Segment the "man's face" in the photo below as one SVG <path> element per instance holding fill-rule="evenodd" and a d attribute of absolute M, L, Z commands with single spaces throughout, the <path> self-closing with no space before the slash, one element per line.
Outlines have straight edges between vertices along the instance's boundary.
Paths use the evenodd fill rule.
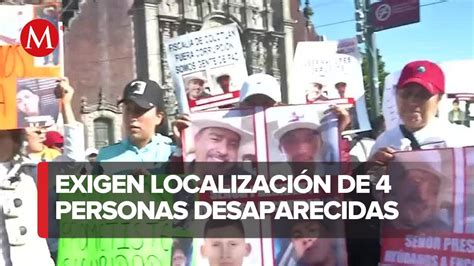
<path fill-rule="evenodd" d="M 188 92 L 189 98 L 194 99 L 196 99 L 200 97 L 204 90 L 204 81 L 203 81 L 199 79 L 194 79 L 188 82 Z"/>
<path fill-rule="evenodd" d="M 325 233 L 325 229 L 318 222 L 310 221 L 299 223 L 293 226 L 292 231 L 292 243 L 294 247 L 298 262 L 306 264 L 321 264 L 328 260 L 331 255 L 331 250 L 332 240 L 329 238 L 322 238 Z"/>
<path fill-rule="evenodd" d="M 336 83 L 336 88 L 338 92 L 341 97 L 344 96 L 346 89 L 346 84 L 344 83 L 338 83 L 337 85 Z"/>
<path fill-rule="evenodd" d="M 17 93 L 16 99 L 17 105 L 18 110 L 22 112 L 26 115 L 29 116 L 38 115 L 39 113 L 39 98 L 40 97 L 28 90 L 22 90 Z"/>
<path fill-rule="evenodd" d="M 424 127 L 429 121 L 435 117 L 438 108 L 438 104 L 440 99 L 440 95 L 432 95 L 423 87 L 417 84 L 412 83 L 401 89 L 397 89 L 397 105 L 400 117 L 408 129 L 414 130 L 418 130 Z"/>
<path fill-rule="evenodd" d="M 317 83 L 313 83 L 309 89 L 307 93 L 307 99 L 310 101 L 314 101 L 318 99 L 318 98 L 322 96 L 322 85 L 321 85 Z"/>
<path fill-rule="evenodd" d="M 219 78 L 218 82 L 221 88 L 223 89 L 224 93 L 225 93 L 229 92 L 230 86 L 230 77 L 226 75 L 227 76 L 223 76 Z"/>
<path fill-rule="evenodd" d="M 195 153 L 197 162 L 220 162 L 218 163 L 236 162 L 237 160 L 240 143 L 240 136 L 235 132 L 226 128 L 216 127 L 209 127 L 201 130 L 195 137 L 196 152 Z"/>
<path fill-rule="evenodd" d="M 204 243 L 201 247 L 201 255 L 207 258 L 210 266 L 241 266 L 245 257 L 249 256 L 251 250 L 251 246 L 245 242 L 244 235 L 240 238 L 210 238 L 213 236 L 218 236 L 224 234 L 229 234 L 242 235 L 235 226 L 225 226 L 223 227 L 210 229 L 206 234 L 207 237 L 204 239 Z"/>
<path fill-rule="evenodd" d="M 184 250 L 179 249 L 175 249 L 173 253 L 173 259 L 172 257 L 173 263 L 172 261 L 172 266 L 185 266 L 187 261 L 187 259 L 183 251 Z"/>
<path fill-rule="evenodd" d="M 155 132 L 155 127 L 162 122 L 163 116 L 161 113 L 157 113 L 156 107 L 151 108 L 147 109 L 142 108 L 133 101 L 126 101 L 124 108 L 124 122 L 123 126 L 125 127 L 127 136 L 129 136 L 132 142 L 138 141 L 139 142 L 149 140 L 154 136 Z"/>
<path fill-rule="evenodd" d="M 457 111 L 461 108 L 459 108 L 459 103 L 455 102 L 453 102 L 453 110 Z"/>
<path fill-rule="evenodd" d="M 430 220 L 438 213 L 438 197 L 440 190 L 440 186 L 441 184 L 439 178 L 434 174 L 421 170 L 410 170 L 405 172 L 405 176 L 399 185 L 397 196 L 399 205 L 400 215 L 399 220 L 405 225 L 414 227 Z"/>
<path fill-rule="evenodd" d="M 290 162 L 314 162 L 316 158 L 316 155 L 320 148 L 321 144 L 321 138 L 320 134 L 316 131 L 311 129 L 298 129 L 292 130 L 283 135 L 280 140 L 280 150 L 284 152 Z"/>

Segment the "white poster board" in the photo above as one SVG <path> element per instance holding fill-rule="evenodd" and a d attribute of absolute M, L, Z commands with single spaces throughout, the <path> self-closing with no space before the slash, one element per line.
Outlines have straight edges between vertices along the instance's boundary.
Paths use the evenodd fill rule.
<path fill-rule="evenodd" d="M 165 41 L 164 44 L 170 70 L 176 90 L 180 111 L 185 113 L 194 112 L 239 102 L 239 94 L 242 83 L 248 75 L 239 33 L 236 23 L 220 27 L 217 27 L 176 37 Z"/>

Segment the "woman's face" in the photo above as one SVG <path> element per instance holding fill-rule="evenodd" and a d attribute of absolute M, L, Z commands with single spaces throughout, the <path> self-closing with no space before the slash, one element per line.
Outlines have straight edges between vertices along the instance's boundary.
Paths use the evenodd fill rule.
<path fill-rule="evenodd" d="M 18 110 L 28 116 L 40 115 L 39 114 L 39 96 L 35 94 L 29 90 L 22 90 L 17 93 L 16 102 L 17 100 L 17 106 Z"/>

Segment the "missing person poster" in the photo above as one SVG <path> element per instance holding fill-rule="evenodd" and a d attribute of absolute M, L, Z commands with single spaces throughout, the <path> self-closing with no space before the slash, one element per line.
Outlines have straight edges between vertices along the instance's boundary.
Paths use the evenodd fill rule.
<path fill-rule="evenodd" d="M 176 37 L 165 41 L 165 49 L 167 54 L 168 62 L 176 90 L 180 111 L 186 113 L 199 111 L 239 102 L 239 94 L 242 83 L 248 75 L 239 33 L 237 25 L 233 24 L 213 28 Z"/>
<path fill-rule="evenodd" d="M 21 31 L 26 23 L 36 18 L 41 18 L 45 19 L 49 16 L 53 17 L 54 10 L 59 10 L 58 5 L 50 5 L 46 6 L 38 5 L 2 5 L 0 12 L 0 50 L 0 61 L 3 67 L 0 70 L 0 129 L 12 129 L 27 126 L 24 111 L 32 114 L 27 116 L 34 117 L 43 116 L 42 111 L 48 109 L 46 116 L 51 116 L 57 120 L 57 111 L 52 111 L 52 106 L 51 101 L 54 96 L 49 90 L 44 90 L 45 86 L 49 88 L 53 83 L 51 79 L 60 77 L 63 73 L 62 38 L 61 26 L 60 21 L 53 25 L 58 25 L 59 33 L 59 41 L 58 48 L 51 54 L 43 58 L 34 57 L 26 52 L 22 47 L 19 41 Z M 40 87 L 34 90 L 39 90 L 41 95 L 35 94 L 33 89 L 28 92 L 17 86 L 23 84 L 27 78 L 35 78 L 40 82 Z M 31 101 L 32 106 L 22 108 L 18 107 L 18 101 Z M 41 101 L 45 97 L 48 106 L 43 109 Z M 58 16 L 56 11 L 54 17 Z M 38 100 L 39 104 L 35 104 Z"/>
<path fill-rule="evenodd" d="M 391 179 L 392 192 L 387 200 L 394 200 L 398 203 L 399 218 L 391 222 L 382 222 L 382 245 L 381 264 L 386 265 L 469 265 L 473 263 L 473 232 L 469 231 L 470 202 L 472 202 L 472 189 L 470 190 L 472 175 L 469 170 L 472 165 L 472 146 L 471 148 L 445 149 L 427 150 L 396 153 L 394 161 L 388 167 L 388 173 Z"/>
<path fill-rule="evenodd" d="M 331 231 L 338 230 L 343 230 L 343 223 L 339 223 L 341 226 L 335 226 L 336 222 L 329 222 L 321 220 L 311 220 L 307 221 L 297 220 L 292 221 L 283 221 L 274 224 L 272 229 L 275 231 L 280 230 L 287 230 L 291 238 L 273 238 L 273 253 L 274 265 L 281 266 L 314 265 L 326 265 L 347 266 L 347 256 L 346 245 L 344 237 L 334 237 L 337 233 Z"/>
<path fill-rule="evenodd" d="M 221 110 L 215 111 L 207 111 L 191 114 L 192 126 L 185 131 L 185 137 L 183 145 L 184 161 L 192 163 L 188 165 L 193 169 L 186 169 L 187 172 L 206 174 L 215 174 L 215 170 L 222 174 L 229 173 L 233 174 L 244 173 L 255 173 L 257 169 L 243 169 L 243 163 L 247 161 L 246 166 L 252 166 L 251 162 L 263 161 L 257 152 L 256 145 L 256 126 L 254 116 L 255 112 L 253 108 L 246 108 L 244 109 Z M 223 167 L 210 169 L 210 165 L 218 165 Z"/>
<path fill-rule="evenodd" d="M 337 117 L 329 111 L 329 105 L 323 104 L 311 104 L 309 105 L 302 105 L 280 106 L 266 109 L 265 114 L 267 139 L 268 161 L 273 162 L 289 162 L 294 163 L 317 162 L 335 162 L 339 161 L 339 134 L 337 124 Z"/>
<path fill-rule="evenodd" d="M 332 101 L 342 99 L 349 99 L 356 102 L 352 112 L 356 114 L 357 119 L 357 123 L 352 125 L 352 129 L 344 132 L 348 134 L 350 133 L 370 130 L 370 125 L 367 112 L 364 93 L 363 77 L 360 63 L 357 59 L 350 55 L 336 54 L 327 54 L 315 53 L 308 51 L 298 51 L 298 45 L 294 60 L 294 70 L 292 87 L 299 89 L 295 93 L 294 102 L 289 103 L 319 103 L 323 102 L 332 103 Z"/>

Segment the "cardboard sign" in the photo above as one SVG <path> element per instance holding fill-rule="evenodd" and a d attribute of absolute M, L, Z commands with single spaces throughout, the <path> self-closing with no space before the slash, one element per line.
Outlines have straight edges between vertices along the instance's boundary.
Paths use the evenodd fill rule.
<path fill-rule="evenodd" d="M 370 126 L 365 101 L 362 71 L 361 66 L 358 60 L 352 56 L 339 54 L 323 54 L 305 49 L 301 49 L 298 45 L 295 55 L 294 64 L 295 73 L 293 77 L 292 88 L 299 88 L 294 91 L 295 96 L 292 103 L 323 103 L 337 99 L 352 99 L 355 103 L 355 113 L 357 114 L 354 118 L 352 129 L 342 133 L 347 134 L 355 132 L 370 130 Z"/>
<path fill-rule="evenodd" d="M 382 244 L 381 263 L 391 265 L 468 265 L 473 263 L 473 257 L 472 240 L 474 236 L 472 225 L 474 214 L 472 203 L 474 199 L 473 188 L 474 147 L 465 148 L 414 151 L 396 153 L 394 161 L 398 163 L 395 167 L 388 167 L 391 178 L 392 192 L 390 197 L 398 202 L 399 218 L 394 222 L 382 221 Z"/>
<path fill-rule="evenodd" d="M 56 78 L 62 76 L 63 68 L 62 55 L 56 54 L 57 58 L 51 60 L 57 63 L 44 64 L 46 58 L 36 58 L 30 55 L 23 49 L 19 43 L 19 36 L 22 28 L 25 23 L 37 17 L 38 11 L 47 8 L 43 6 L 21 5 L 23 6 L 3 6 L 0 10 L 0 24 L 2 27 L 0 30 L 0 129 L 13 129 L 25 126 L 25 124 L 18 122 L 27 120 L 22 120 L 17 107 L 17 92 L 22 91 L 16 86 L 24 81 L 18 80 L 24 78 Z M 54 97 L 54 94 L 49 93 L 46 99 Z M 61 37 L 59 46 L 62 46 Z M 60 23 L 57 28 L 61 28 Z M 62 33 L 60 30 L 60 37 Z"/>
<path fill-rule="evenodd" d="M 233 24 L 214 28 L 203 31 L 195 32 L 167 40 L 164 43 L 170 69 L 176 90 L 180 111 L 186 113 L 198 111 L 235 103 L 239 102 L 239 93 L 242 83 L 248 75 L 239 33 L 237 25 Z"/>

